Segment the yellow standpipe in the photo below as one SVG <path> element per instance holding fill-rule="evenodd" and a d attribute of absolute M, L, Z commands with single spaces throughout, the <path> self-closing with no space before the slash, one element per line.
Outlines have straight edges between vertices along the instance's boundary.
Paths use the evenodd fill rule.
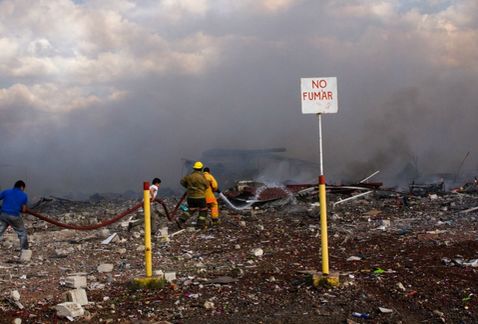
<path fill-rule="evenodd" d="M 149 182 L 144 182 L 144 235 L 145 253 L 145 257 L 146 277 L 152 277 L 152 258 L 151 235 L 151 212 Z"/>
<path fill-rule="evenodd" d="M 326 192 L 326 186 L 325 175 L 320 175 L 319 178 L 319 197 L 320 209 L 321 231 L 321 237 L 322 259 L 322 272 L 325 276 L 329 274 L 329 266 L 328 247 L 328 243 L 327 220 L 327 215 Z"/>

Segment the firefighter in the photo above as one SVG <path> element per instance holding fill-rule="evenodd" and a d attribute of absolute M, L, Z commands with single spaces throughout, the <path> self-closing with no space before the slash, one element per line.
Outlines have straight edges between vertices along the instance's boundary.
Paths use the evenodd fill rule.
<path fill-rule="evenodd" d="M 198 228 L 207 229 L 207 212 L 208 210 L 206 202 L 206 192 L 209 187 L 209 183 L 206 179 L 202 171 L 203 167 L 203 163 L 199 161 L 194 163 L 192 172 L 181 179 L 180 184 L 187 189 L 187 202 L 190 213 L 185 213 L 178 221 L 178 226 L 182 227 L 189 217 L 197 211 L 198 212 L 197 225 Z"/>
<path fill-rule="evenodd" d="M 214 192 L 219 192 L 218 184 L 216 180 L 212 174 L 211 175 L 209 167 L 205 167 L 203 170 L 204 175 L 206 179 L 207 179 L 209 183 L 209 187 L 206 191 L 206 203 L 208 207 L 209 210 L 210 208 L 211 219 L 213 224 L 218 224 L 219 220 L 219 208 L 217 200 L 214 194 Z"/>

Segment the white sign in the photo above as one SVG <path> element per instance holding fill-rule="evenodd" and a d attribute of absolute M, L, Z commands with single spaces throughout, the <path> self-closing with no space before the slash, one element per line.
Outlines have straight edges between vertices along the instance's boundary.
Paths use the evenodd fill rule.
<path fill-rule="evenodd" d="M 326 78 L 301 78 L 301 92 L 302 112 L 303 114 L 336 113 L 338 112 L 337 87 L 337 77 L 328 77 Z"/>

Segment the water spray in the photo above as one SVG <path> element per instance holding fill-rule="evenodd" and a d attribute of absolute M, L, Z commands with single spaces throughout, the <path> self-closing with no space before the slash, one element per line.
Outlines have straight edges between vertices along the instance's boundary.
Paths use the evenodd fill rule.
<path fill-rule="evenodd" d="M 236 206 L 221 192 L 219 192 L 219 197 L 231 208 L 238 211 L 249 209 L 251 208 L 254 203 L 258 201 L 259 200 L 246 200 L 246 204 L 242 206 Z"/>

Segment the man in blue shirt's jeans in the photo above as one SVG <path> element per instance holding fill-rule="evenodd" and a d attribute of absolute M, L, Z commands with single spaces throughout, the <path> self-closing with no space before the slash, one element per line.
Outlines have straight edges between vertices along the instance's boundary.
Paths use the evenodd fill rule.
<path fill-rule="evenodd" d="M 29 246 L 28 242 L 27 233 L 20 213 L 26 212 L 27 206 L 28 198 L 24 191 L 26 184 L 20 180 L 15 183 L 14 188 L 0 192 L 0 200 L 4 200 L 0 212 L 0 239 L 1 239 L 6 229 L 10 226 L 15 230 L 19 238 L 22 251 L 23 250 L 28 250 Z"/>

